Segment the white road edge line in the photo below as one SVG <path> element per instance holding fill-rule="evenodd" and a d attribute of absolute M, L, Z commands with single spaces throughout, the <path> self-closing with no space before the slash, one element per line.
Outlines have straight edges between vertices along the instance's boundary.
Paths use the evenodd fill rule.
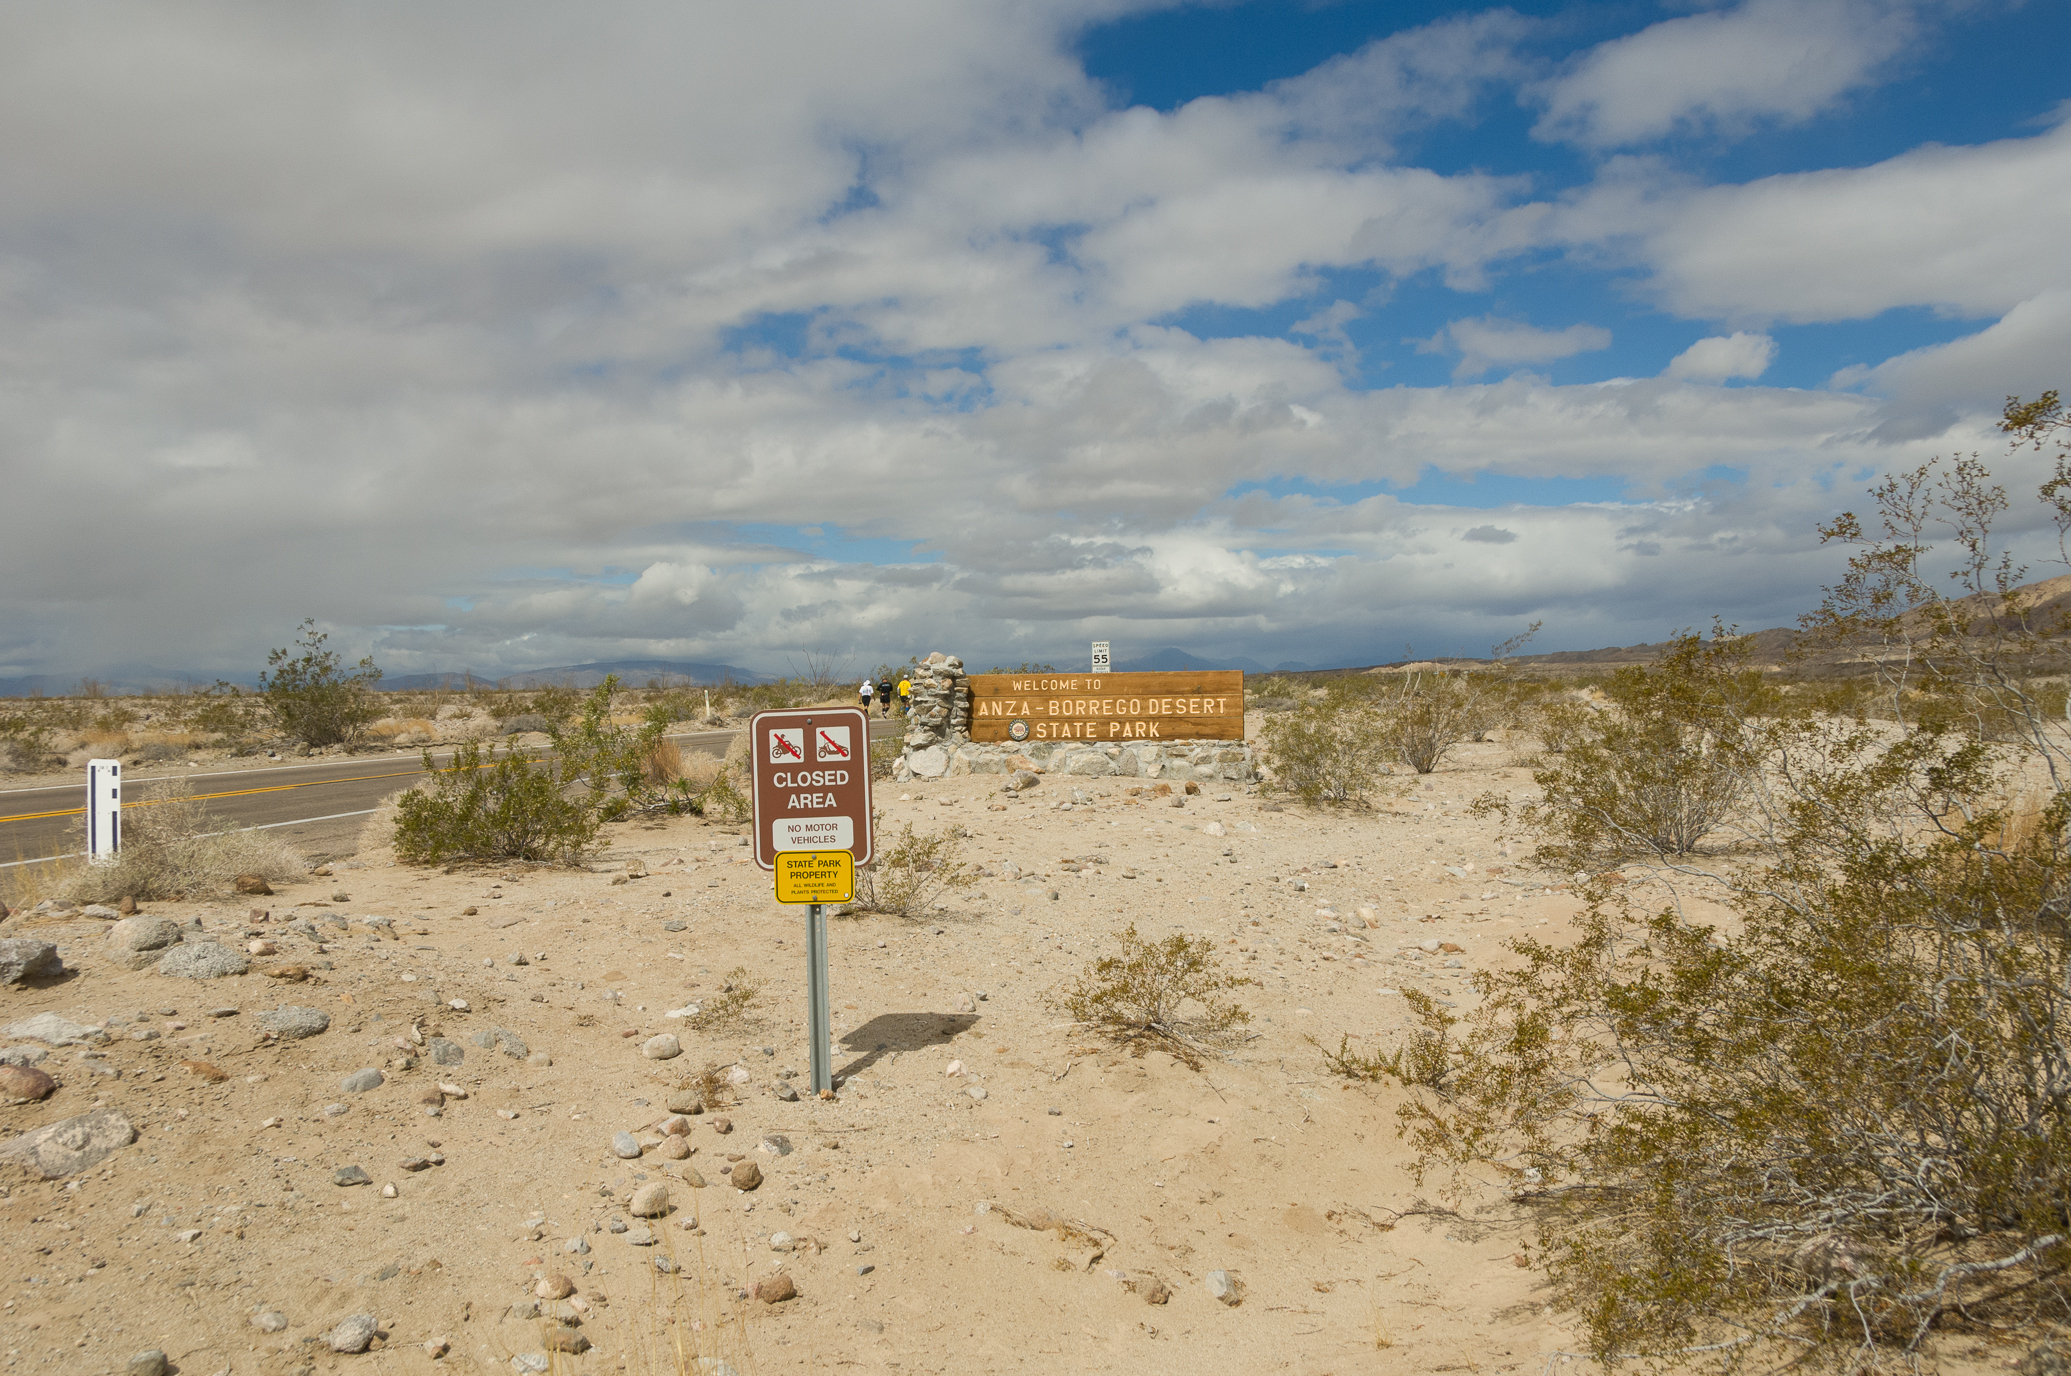
<path fill-rule="evenodd" d="M 374 808 L 357 811 L 262 825 L 247 828 L 238 828 L 223 832 L 201 834 L 205 837 L 228 835 L 235 831 L 272 829 L 367 815 L 380 809 Z M 78 858 L 85 853 L 69 853 L 62 855 L 0 863 L 0 869 L 52 862 L 63 859 Z"/>

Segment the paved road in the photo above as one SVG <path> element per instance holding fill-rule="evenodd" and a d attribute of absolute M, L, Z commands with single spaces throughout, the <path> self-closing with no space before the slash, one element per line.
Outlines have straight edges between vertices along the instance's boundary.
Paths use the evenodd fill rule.
<path fill-rule="evenodd" d="M 366 813 L 422 775 L 421 751 L 332 759 L 318 764 L 286 763 L 238 768 L 183 771 L 195 797 L 204 799 L 226 827 L 264 827 L 278 829 L 284 838 L 316 859 L 350 855 Z M 8 867 L 75 851 L 84 790 L 84 776 L 74 785 L 0 791 L 0 866 Z M 718 730 L 670 736 L 681 748 L 703 754 L 722 756 L 737 730 Z M 147 780 L 132 780 L 125 810 L 137 805 Z M 872 719 L 873 738 L 897 729 L 902 723 Z M 452 753 L 440 750 L 434 757 L 442 762 Z"/>

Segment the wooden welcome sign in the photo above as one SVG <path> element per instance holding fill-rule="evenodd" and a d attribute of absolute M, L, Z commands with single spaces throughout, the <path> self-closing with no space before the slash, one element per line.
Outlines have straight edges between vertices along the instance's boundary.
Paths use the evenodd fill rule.
<path fill-rule="evenodd" d="M 972 700 L 969 736 L 975 742 L 1025 743 L 1065 740 L 1097 742 L 1232 740 L 1244 739 L 1243 674 L 1239 671 L 1184 671 L 1148 673 L 970 675 L 967 681 Z"/>

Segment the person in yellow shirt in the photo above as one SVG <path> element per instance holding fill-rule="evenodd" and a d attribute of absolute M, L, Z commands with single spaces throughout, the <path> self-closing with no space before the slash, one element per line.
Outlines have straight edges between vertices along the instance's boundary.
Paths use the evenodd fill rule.
<path fill-rule="evenodd" d="M 898 699 L 902 716 L 910 715 L 911 687 L 910 679 L 902 674 L 897 686 Z"/>

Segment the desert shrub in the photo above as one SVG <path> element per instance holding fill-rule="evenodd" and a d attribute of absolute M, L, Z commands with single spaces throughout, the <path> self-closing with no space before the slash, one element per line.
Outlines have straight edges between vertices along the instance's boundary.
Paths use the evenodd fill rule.
<path fill-rule="evenodd" d="M 136 748 L 133 755 L 134 762 L 142 764 L 159 763 L 185 760 L 189 752 L 188 746 L 161 740 L 144 743 Z"/>
<path fill-rule="evenodd" d="M 428 751 L 423 765 L 433 778 L 399 798 L 393 844 L 398 859 L 411 863 L 436 863 L 451 859 L 515 859 L 575 862 L 593 846 L 600 822 L 587 790 L 579 786 L 565 760 L 540 760 L 519 749 L 499 754 L 471 741 L 459 746 L 448 769 L 438 770 Z"/>
<path fill-rule="evenodd" d="M 506 724 L 518 716 L 535 717 L 543 720 L 543 725 L 524 729 L 548 730 L 574 716 L 582 705 L 582 695 L 572 688 L 562 685 L 554 685 L 514 697 L 504 704 L 509 710 L 509 715 L 503 718 Z"/>
<path fill-rule="evenodd" d="M 1335 1052 L 1310 1037 L 1306 1038 L 1322 1055 L 1328 1070 L 1334 1075 L 1369 1082 L 1391 1077 L 1406 1085 L 1441 1089 L 1450 1075 L 1454 1062 L 1449 1031 L 1459 1020 L 1427 992 L 1409 988 L 1402 993 L 1418 1023 L 1394 1051 L 1362 1053 L 1351 1049 L 1349 1036 L 1343 1035 Z"/>
<path fill-rule="evenodd" d="M 850 913 L 876 912 L 917 919 L 928 913 L 943 896 L 974 886 L 977 877 L 962 861 L 962 836 L 953 825 L 931 833 L 917 833 L 911 823 L 904 823 L 899 836 L 888 849 L 881 847 L 872 862 L 859 868 L 855 877 L 855 898 L 843 911 Z"/>
<path fill-rule="evenodd" d="M 137 804 L 122 811 L 120 844 L 114 864 L 86 866 L 75 872 L 67 886 L 67 895 L 80 902 L 112 903 L 126 896 L 143 900 L 226 893 L 237 875 L 255 873 L 274 883 L 301 876 L 305 862 L 296 850 L 265 831 L 226 828 L 191 792 L 186 779 L 159 781 L 148 788 Z"/>
<path fill-rule="evenodd" d="M 691 1020 L 692 1026 L 700 1031 L 707 1032 L 735 1029 L 748 1025 L 761 990 L 760 984 L 752 979 L 745 966 L 736 966 L 723 978 L 719 993 L 699 1001 L 699 1011 Z"/>
<path fill-rule="evenodd" d="M 503 734 L 510 735 L 545 732 L 550 724 L 550 720 L 545 716 L 535 713 L 518 713 L 501 719 L 500 723 Z"/>
<path fill-rule="evenodd" d="M 173 715 L 190 729 L 215 736 L 227 743 L 241 742 L 255 730 L 253 704 L 237 686 L 219 680 L 210 687 L 188 696 L 177 705 Z"/>
<path fill-rule="evenodd" d="M 272 650 L 268 656 L 269 670 L 260 676 L 265 705 L 281 731 L 310 748 L 354 743 L 382 713 L 372 694 L 382 674 L 369 656 L 349 672 L 335 651 L 324 648 L 329 635 L 315 629 L 314 619 L 304 619 L 294 646 Z"/>
<path fill-rule="evenodd" d="M 1619 669 L 1605 688 L 1614 710 L 1590 716 L 1556 762 L 1533 773 L 1543 797 L 1517 810 L 1547 837 L 1540 856 L 1561 867 L 1591 866 L 1637 854 L 1680 856 L 1692 852 L 1726 820 L 1779 744 L 1776 714 L 1782 705 L 1757 672 L 1746 667 L 1748 644 L 1719 628 L 1710 641 L 1691 632 L 1678 636 L 1656 664 Z"/>
<path fill-rule="evenodd" d="M 1596 1357 L 1753 1359 L 1766 1347 L 1779 1359 L 1892 1370 L 1939 1328 L 1995 1335 L 2071 1317 L 2071 900 L 2071 791 L 2058 786 L 2071 759 L 2063 731 L 2015 670 L 2035 644 L 2021 575 L 1996 552 L 1989 525 L 2006 500 L 1982 466 L 1964 460 L 1942 475 L 1923 468 L 1877 488 L 1881 539 L 1847 516 L 1827 530 L 1858 549 L 1808 628 L 1867 657 L 1897 718 L 1864 726 L 1807 713 L 1772 716 L 1767 735 L 1732 743 L 1763 750 L 1763 768 L 1744 775 L 1742 805 L 1765 860 L 1710 877 L 1734 918 L 1716 927 L 1631 907 L 1608 884 L 1592 887 L 1572 945 L 1516 940 L 1519 967 L 1475 976 L 1481 996 L 1440 1090 L 1418 1090 L 1402 1112 L 1420 1167 L 1508 1171 L 1531 1202 L 1556 1299 L 1580 1317 Z M 1674 721 L 1678 702 L 1705 704 L 1695 723 L 1708 729 L 1742 687 L 1714 646 L 1683 644 L 1650 710 Z M 2063 453 L 2040 498 L 2062 530 L 2071 529 L 2071 476 Z M 1959 583 L 1950 597 L 1929 532 L 1938 521 L 1955 534 Z M 1938 675 L 1929 692 L 1907 693 L 1925 665 Z M 1628 692 L 1620 715 L 1649 706 Z"/>
<path fill-rule="evenodd" d="M 37 772 L 49 767 L 56 753 L 51 725 L 26 712 L 0 714 L 0 770 L 12 772 Z"/>
<path fill-rule="evenodd" d="M 1270 715 L 1263 725 L 1261 737 L 1275 786 L 1298 796 L 1306 803 L 1364 803 L 1378 775 L 1384 770 L 1390 751 L 1384 723 L 1369 697 L 1344 689 L 1333 689 L 1320 700 L 1305 700 L 1291 710 Z"/>
<path fill-rule="evenodd" d="M 1134 1043 L 1139 1050 L 1151 1043 L 1162 1044 L 1191 1064 L 1198 1064 L 1200 1051 L 1235 1041 L 1251 1015 L 1227 995 L 1252 981 L 1221 970 L 1212 940 L 1179 932 L 1154 943 L 1140 937 L 1132 924 L 1121 933 L 1119 953 L 1093 960 L 1071 984 L 1049 994 L 1049 1006 L 1119 1042 Z"/>
<path fill-rule="evenodd" d="M 1449 674 L 1406 675 L 1398 693 L 1380 711 L 1381 734 L 1392 754 L 1418 774 L 1433 773 L 1453 747 L 1466 740 L 1480 738 L 1493 722 L 1492 700 L 1469 677 Z"/>
<path fill-rule="evenodd" d="M 1596 714 L 1582 704 L 1571 699 L 1563 698 L 1536 704 L 1531 713 L 1532 726 L 1547 753 L 1562 754 L 1586 738 L 1591 721 Z"/>

